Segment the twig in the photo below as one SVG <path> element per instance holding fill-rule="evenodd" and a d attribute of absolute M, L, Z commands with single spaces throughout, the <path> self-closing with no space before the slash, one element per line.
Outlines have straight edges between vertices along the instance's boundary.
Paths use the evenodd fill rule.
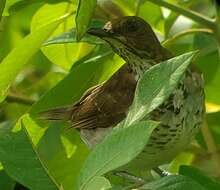
<path fill-rule="evenodd" d="M 218 168 L 217 167 L 216 171 L 219 171 L 219 176 L 220 174 L 220 155 L 218 154 L 218 150 L 216 146 L 212 135 L 209 129 L 208 124 L 206 119 L 205 118 L 202 128 L 202 133 L 207 146 L 208 152 L 211 153 L 212 158 Z"/>
<path fill-rule="evenodd" d="M 209 29 L 205 28 L 201 28 L 197 29 L 188 29 L 178 33 L 174 35 L 170 38 L 163 42 L 163 45 L 166 46 L 168 44 L 172 43 L 183 36 L 192 34 L 196 33 L 200 33 L 213 34 L 213 31 Z"/>
<path fill-rule="evenodd" d="M 162 0 L 147 0 L 153 3 L 164 7 L 178 13 L 191 19 L 194 21 L 206 26 L 213 30 L 216 30 L 216 21 L 215 19 L 211 19 L 194 11 L 186 9 L 177 5 L 169 3 L 169 2 Z"/>
<path fill-rule="evenodd" d="M 26 105 L 30 105 L 29 106 L 35 103 L 35 100 L 19 95 L 11 93 L 10 92 L 6 98 L 6 101 L 9 102 L 17 103 Z"/>
<path fill-rule="evenodd" d="M 144 0 L 136 0 L 136 13 L 135 13 L 137 17 L 139 14 L 141 5 L 143 2 L 142 1 Z"/>
<path fill-rule="evenodd" d="M 127 172 L 123 171 L 115 171 L 113 174 L 120 177 L 130 180 L 139 185 L 142 185 L 146 183 L 146 181 L 140 177 L 135 176 Z"/>

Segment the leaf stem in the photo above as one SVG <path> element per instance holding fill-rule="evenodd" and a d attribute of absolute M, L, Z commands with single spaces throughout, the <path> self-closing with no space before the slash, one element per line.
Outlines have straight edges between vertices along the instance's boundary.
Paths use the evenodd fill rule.
<path fill-rule="evenodd" d="M 213 31 L 209 29 L 205 28 L 200 28 L 198 29 L 188 29 L 178 33 L 174 35 L 170 38 L 163 42 L 163 45 L 166 46 L 170 44 L 171 44 L 178 39 L 183 36 L 188 35 L 195 33 L 202 33 L 213 34 Z"/>
<path fill-rule="evenodd" d="M 211 153 L 212 158 L 218 168 L 216 168 L 216 171 L 219 171 L 218 174 L 219 175 L 220 175 L 220 155 L 218 154 L 218 150 L 216 146 L 212 135 L 208 126 L 208 124 L 206 119 L 205 117 L 204 122 L 202 128 L 202 133 L 207 146 L 208 152 Z"/>
<path fill-rule="evenodd" d="M 160 6 L 162 6 L 173 11 L 178 13 L 191 19 L 199 23 L 208 27 L 213 30 L 216 30 L 216 23 L 215 19 L 211 19 L 194 11 L 186 9 L 177 5 L 173 4 L 170 3 L 163 0 L 147 0 L 149 1 Z"/>
<path fill-rule="evenodd" d="M 7 97 L 6 96 L 6 101 L 12 103 L 17 103 L 26 105 L 30 106 L 35 103 L 35 100 L 25 97 L 22 95 L 18 95 L 13 93 L 9 93 Z"/>
<path fill-rule="evenodd" d="M 146 183 L 146 182 L 143 178 L 136 176 L 124 171 L 115 171 L 113 174 L 117 176 L 121 177 L 125 179 L 130 180 L 137 184 L 142 185 Z"/>

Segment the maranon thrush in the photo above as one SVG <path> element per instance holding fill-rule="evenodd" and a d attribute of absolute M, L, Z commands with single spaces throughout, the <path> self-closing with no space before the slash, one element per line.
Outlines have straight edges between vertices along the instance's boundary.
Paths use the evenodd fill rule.
<path fill-rule="evenodd" d="M 69 120 L 74 128 L 79 129 L 82 137 L 86 144 L 91 147 L 101 141 L 110 130 L 126 117 L 129 107 L 132 103 L 137 82 L 144 72 L 153 65 L 172 57 L 171 53 L 161 45 L 149 24 L 139 17 L 131 16 L 124 17 L 107 22 L 103 29 L 92 28 L 88 30 L 88 33 L 96 36 L 107 42 L 112 47 L 113 51 L 123 58 L 126 62 L 109 80 L 102 84 L 90 88 L 76 104 L 70 107 L 58 108 L 42 113 L 43 117 L 52 120 Z M 168 99 L 160 106 L 149 114 L 149 119 L 160 121 L 160 124 L 153 132 L 150 139 L 143 152 L 132 162 L 136 168 L 141 168 L 150 169 L 169 162 L 189 144 L 195 134 L 201 126 L 204 112 L 204 100 L 203 81 L 200 74 L 190 67 L 183 78 Z"/>

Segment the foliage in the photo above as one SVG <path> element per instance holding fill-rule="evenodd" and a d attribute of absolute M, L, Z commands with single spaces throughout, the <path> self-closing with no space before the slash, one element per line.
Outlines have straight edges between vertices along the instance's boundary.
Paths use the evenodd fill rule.
<path fill-rule="evenodd" d="M 0 4 L 0 121 L 0 188 L 6 190 L 18 189 L 16 184 L 21 184 L 30 190 L 57 189 L 61 190 L 118 189 L 200 189 L 209 190 L 220 189 L 220 154 L 218 153 L 220 145 L 220 93 L 219 89 L 220 79 L 220 66 L 219 62 L 220 44 L 220 24 L 219 20 L 220 10 L 214 1 L 204 0 L 105 0 L 101 1 L 91 0 L 24 0 L 2 0 Z M 134 101 L 125 120 L 120 123 L 104 140 L 91 151 L 86 146 L 80 138 L 79 132 L 73 129 L 67 130 L 70 124 L 63 122 L 49 122 L 40 120 L 37 114 L 41 111 L 60 106 L 69 105 L 77 102 L 85 91 L 90 87 L 105 81 L 124 64 L 123 60 L 112 52 L 111 48 L 100 40 L 85 33 L 89 27 L 102 27 L 107 20 L 124 15 L 137 15 L 149 22 L 165 47 L 171 50 L 176 57 L 150 68 L 139 82 L 137 87 Z M 128 163 L 142 151 L 158 122 L 141 120 L 146 114 L 160 105 L 171 93 L 191 62 L 203 73 L 205 81 L 206 105 L 206 115 L 204 126 L 192 146 L 175 158 L 165 169 L 179 175 L 163 177 L 159 179 L 153 174 L 149 182 L 139 176 L 143 183 L 139 184 L 112 175 L 112 171 Z"/>

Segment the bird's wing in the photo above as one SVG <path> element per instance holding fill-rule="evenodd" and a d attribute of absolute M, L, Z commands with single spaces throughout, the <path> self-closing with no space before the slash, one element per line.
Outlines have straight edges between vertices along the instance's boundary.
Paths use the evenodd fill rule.
<path fill-rule="evenodd" d="M 72 116 L 71 121 L 74 128 L 82 129 L 101 128 L 105 128 L 113 126 L 120 122 L 125 117 L 129 107 L 132 103 L 135 89 L 136 85 L 136 80 L 127 69 L 125 66 L 122 68 L 107 81 L 103 84 L 94 87 L 86 92 L 83 97 L 75 106 L 75 110 Z"/>

